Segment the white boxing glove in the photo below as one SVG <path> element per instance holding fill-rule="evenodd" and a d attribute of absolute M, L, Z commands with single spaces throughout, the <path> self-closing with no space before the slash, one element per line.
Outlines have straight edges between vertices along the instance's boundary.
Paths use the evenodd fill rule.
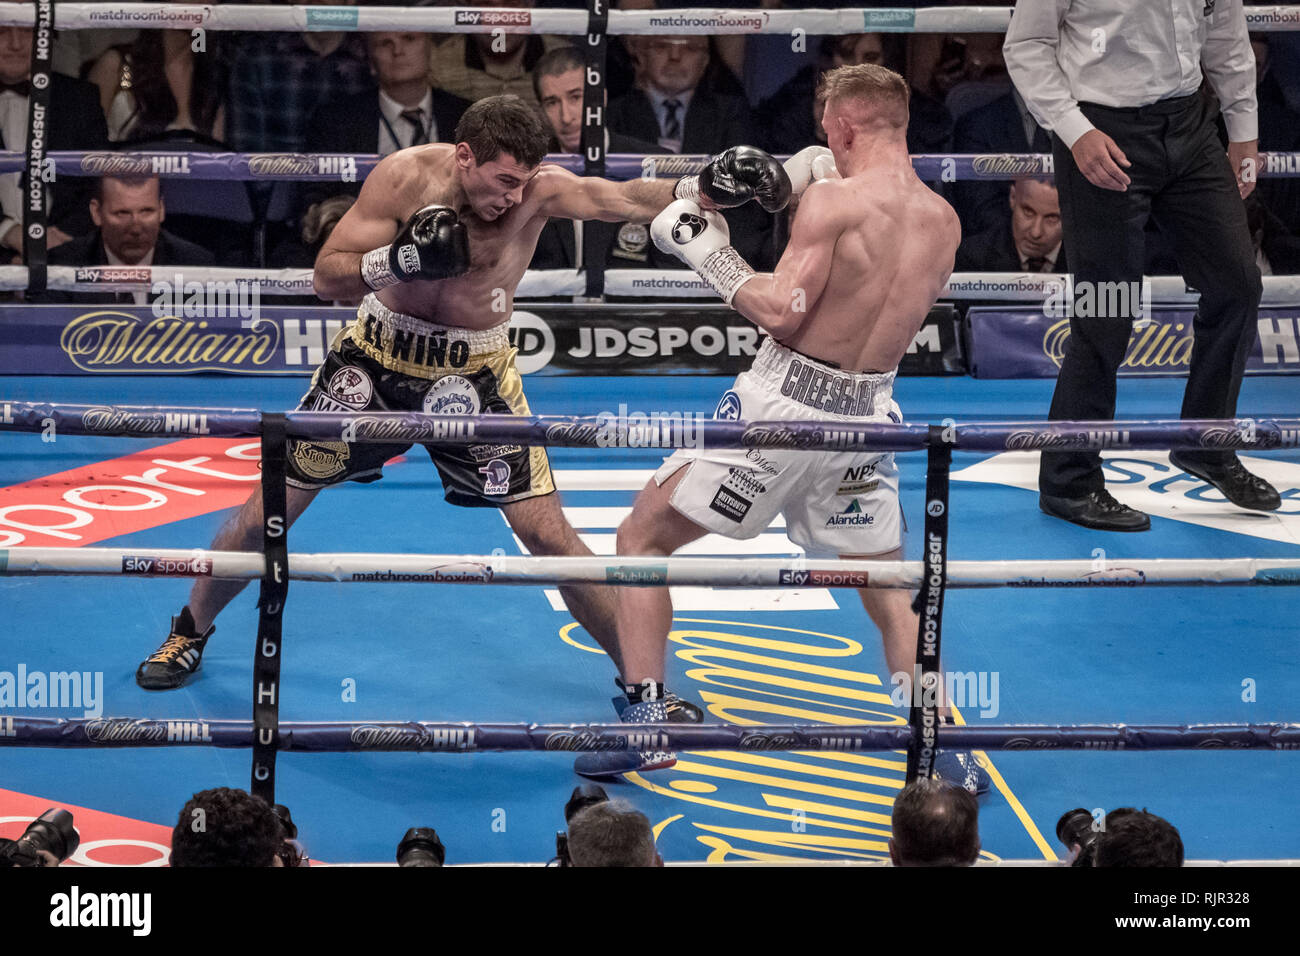
<path fill-rule="evenodd" d="M 671 203 L 651 223 L 651 234 L 656 245 L 662 252 L 674 255 L 696 271 L 707 284 L 729 305 L 739 289 L 756 274 L 729 242 L 729 230 L 725 219 L 717 212 L 702 210 L 694 201 L 683 199 Z"/>
<path fill-rule="evenodd" d="M 791 181 L 794 197 L 800 196 L 812 182 L 825 179 L 840 178 L 831 150 L 822 146 L 809 146 L 789 158 L 784 164 L 784 168 Z"/>

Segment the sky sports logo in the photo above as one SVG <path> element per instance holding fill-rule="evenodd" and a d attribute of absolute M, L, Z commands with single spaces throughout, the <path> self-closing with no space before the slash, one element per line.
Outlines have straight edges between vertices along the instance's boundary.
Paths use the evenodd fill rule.
<path fill-rule="evenodd" d="M 212 564 L 210 560 L 202 558 L 182 558 L 136 555 L 127 555 L 122 558 L 122 573 L 158 576 L 210 576 L 212 572 Z"/>
<path fill-rule="evenodd" d="M 454 22 L 458 25 L 511 26 L 531 26 L 531 11 L 525 10 L 456 10 Z"/>
<path fill-rule="evenodd" d="M 868 587 L 868 575 L 864 572 L 844 571 L 792 570 L 784 569 L 779 572 L 779 583 L 783 585 L 818 587 Z"/>

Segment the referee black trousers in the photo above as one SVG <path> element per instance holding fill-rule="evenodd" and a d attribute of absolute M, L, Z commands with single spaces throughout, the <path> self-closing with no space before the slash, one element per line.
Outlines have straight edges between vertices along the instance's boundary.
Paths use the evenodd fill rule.
<path fill-rule="evenodd" d="M 1234 418 L 1244 369 L 1256 332 L 1256 315 L 1263 287 L 1235 178 L 1216 130 L 1217 106 L 1199 93 L 1133 109 L 1116 109 L 1081 103 L 1082 111 L 1093 125 L 1113 138 L 1132 165 L 1124 170 L 1132 181 L 1124 193 L 1094 187 L 1080 172 L 1069 149 L 1054 135 L 1053 149 L 1063 231 L 1075 281 L 1075 309 L 1049 413 L 1050 420 L 1109 420 L 1115 418 L 1117 373 L 1128 349 L 1136 304 L 1131 297 L 1101 294 L 1098 289 L 1139 289 L 1145 261 L 1144 229 L 1150 216 L 1172 242 L 1186 281 L 1201 293 L 1193 325 L 1194 342 L 1181 418 Z M 1040 492 L 1074 499 L 1104 488 L 1100 456 L 1094 452 L 1044 452 L 1041 457 Z M 1194 457 L 1207 463 L 1227 462 L 1232 452 L 1196 452 Z M 1084 299 L 1089 282 L 1093 294 Z"/>

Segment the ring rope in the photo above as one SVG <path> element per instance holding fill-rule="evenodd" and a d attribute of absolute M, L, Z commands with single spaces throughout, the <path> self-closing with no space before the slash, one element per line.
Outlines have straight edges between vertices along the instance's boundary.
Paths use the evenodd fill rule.
<path fill-rule="evenodd" d="M 199 29 L 254 31 L 419 31 L 443 33 L 481 33 L 487 28 L 513 33 L 585 34 L 590 26 L 586 9 L 443 8 L 279 6 L 60 2 L 57 29 Z M 867 31 L 913 33 L 954 32 L 1005 33 L 1012 11 L 1010 7 L 961 6 L 909 9 L 860 7 L 836 9 L 761 10 L 698 8 L 667 10 L 608 10 L 607 33 L 615 35 L 680 34 L 729 34 L 842 35 Z M 1251 31 L 1286 31 L 1300 29 L 1300 7 L 1286 5 L 1246 6 L 1247 25 Z M 33 3 L 0 3 L 0 25 L 31 26 L 34 20 Z"/>
<path fill-rule="evenodd" d="M 640 751 L 644 749 L 782 751 L 889 751 L 907 748 L 912 732 L 908 726 L 851 725 L 607 724 L 569 724 L 373 721 L 369 722 L 286 722 L 279 724 L 278 750 L 329 752 L 360 751 L 407 752 L 563 751 L 568 752 Z M 1188 750 L 1193 749 L 1300 750 L 1300 724 L 1279 722 L 1256 724 L 1127 725 L 1123 724 L 1059 725 L 1003 725 L 944 727 L 943 744 L 957 749 L 993 751 L 1050 750 Z M 116 717 L 102 718 L 52 718 L 0 717 L 0 745 L 80 748 L 194 746 L 238 748 L 251 746 L 255 732 L 252 721 Z"/>
<path fill-rule="evenodd" d="M 380 412 L 356 414 L 310 411 L 286 412 L 287 437 L 367 443 L 409 442 L 471 445 L 485 442 L 550 447 L 605 448 L 773 448 L 811 450 L 920 451 L 930 444 L 932 427 L 922 424 L 866 424 L 834 420 L 782 420 L 749 422 L 677 415 L 616 417 L 608 413 L 592 416 L 441 415 L 421 412 Z M 945 424 L 936 427 L 937 440 L 960 451 L 1127 450 L 1186 448 L 1259 451 L 1300 447 L 1300 418 L 1243 418 L 1239 419 L 1142 420 Z M 153 438 L 184 435 L 233 438 L 260 435 L 262 412 L 250 409 L 33 403 L 0 399 L 0 431 L 40 432 L 52 427 L 65 434 Z"/>
<path fill-rule="evenodd" d="M 661 557 L 597 557 L 360 553 L 325 553 L 292 553 L 287 555 L 288 580 L 345 583 L 420 583 L 526 585 L 609 584 L 652 587 L 675 586 L 775 589 L 799 587 L 917 589 L 924 583 L 928 568 L 920 561 L 897 561 L 790 558 L 746 558 L 742 563 L 703 556 Z M 1097 560 L 1028 560 L 952 561 L 947 563 L 946 587 L 962 588 L 1183 586 L 1187 584 L 1281 586 L 1300 586 L 1300 559 L 1220 558 L 1155 559 L 1136 558 L 1108 562 Z M 260 580 L 267 572 L 267 557 L 260 552 L 232 552 L 198 549 L 14 547 L 0 550 L 0 576 L 125 575 L 135 577 L 208 577 L 232 580 Z"/>

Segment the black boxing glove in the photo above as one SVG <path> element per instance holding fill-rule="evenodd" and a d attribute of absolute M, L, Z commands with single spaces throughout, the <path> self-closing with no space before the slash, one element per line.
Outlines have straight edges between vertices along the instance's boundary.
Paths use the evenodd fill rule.
<path fill-rule="evenodd" d="M 463 275 L 470 269 L 470 259 L 467 232 L 454 210 L 441 205 L 429 205 L 414 213 L 390 245 L 375 249 L 363 255 L 360 272 L 364 282 L 375 291 L 403 282 L 419 280 L 437 280 Z"/>
<path fill-rule="evenodd" d="M 765 211 L 773 213 L 783 209 L 790 200 L 792 189 L 790 179 L 782 165 L 766 152 L 753 147 L 736 146 L 713 158 L 698 176 L 685 177 L 679 180 L 674 189 L 674 198 L 696 200 L 703 196 L 719 208 L 729 208 L 741 205 L 754 198 Z"/>

